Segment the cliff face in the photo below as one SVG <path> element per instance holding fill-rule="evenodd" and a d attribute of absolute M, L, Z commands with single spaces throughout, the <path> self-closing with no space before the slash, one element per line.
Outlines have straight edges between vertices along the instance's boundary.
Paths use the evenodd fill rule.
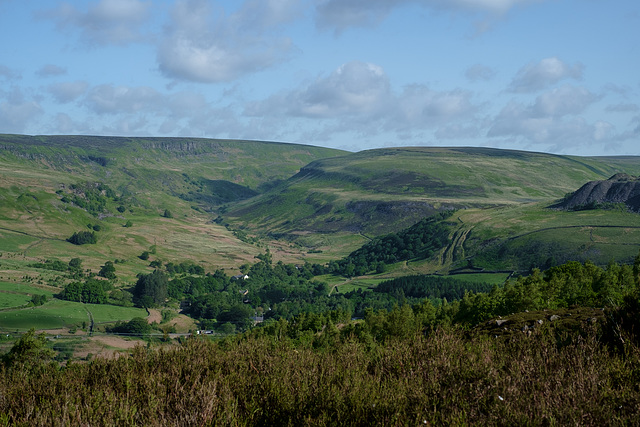
<path fill-rule="evenodd" d="M 607 180 L 589 182 L 576 191 L 562 202 L 554 207 L 565 209 L 575 209 L 607 203 L 624 203 L 632 210 L 636 212 L 640 212 L 640 176 L 633 176 L 621 173 L 613 176 Z"/>

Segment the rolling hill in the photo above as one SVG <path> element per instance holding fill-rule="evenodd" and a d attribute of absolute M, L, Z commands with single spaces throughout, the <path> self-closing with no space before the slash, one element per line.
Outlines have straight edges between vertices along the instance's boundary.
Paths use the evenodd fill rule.
<path fill-rule="evenodd" d="M 268 245 L 276 258 L 291 262 L 307 261 L 323 263 L 349 254 L 373 238 L 406 229 L 424 218 L 443 211 L 457 211 L 449 222 L 449 242 L 435 258 L 411 260 L 411 267 L 399 266 L 396 274 L 473 269 L 523 270 L 532 266 L 547 266 L 566 259 L 593 259 L 602 264 L 613 258 L 624 261 L 638 252 L 640 215 L 622 211 L 595 211 L 567 212 L 548 208 L 589 181 L 602 180 L 619 173 L 640 174 L 640 157 L 581 157 L 485 148 L 455 147 L 419 147 L 379 149 L 353 153 L 302 145 L 252 141 L 214 140 L 187 138 L 145 138 L 1 135 L 0 140 L 0 231 L 5 251 L 33 258 L 86 256 L 97 267 L 106 259 L 132 259 L 143 251 L 154 251 L 157 258 L 193 261 L 211 267 L 235 268 L 250 261 Z M 87 228 L 99 227 L 99 243 L 89 249 L 68 244 L 67 237 Z M 122 266 L 131 277 L 145 263 Z"/>
<path fill-rule="evenodd" d="M 452 247 L 439 259 L 440 267 L 452 265 L 457 268 L 462 260 L 475 255 L 487 248 L 511 242 L 524 232 L 532 239 L 531 232 L 549 227 L 549 223 L 560 220 L 561 213 L 545 208 L 589 181 L 606 178 L 620 172 L 633 173 L 640 171 L 640 158 L 626 157 L 589 158 L 486 148 L 434 148 L 417 147 L 371 150 L 315 161 L 304 167 L 293 177 L 261 195 L 236 203 L 222 217 L 234 227 L 244 228 L 262 236 L 284 238 L 317 250 L 336 251 L 335 242 L 350 242 L 352 249 L 372 237 L 405 229 L 425 217 L 444 210 L 458 210 L 458 227 L 452 227 Z M 560 221 L 567 226 L 589 226 L 601 223 L 602 219 L 586 219 L 578 215 L 569 215 Z M 621 214 L 624 218 L 613 222 L 635 224 L 637 217 Z M 512 262 L 503 268 L 515 268 Z"/>
<path fill-rule="evenodd" d="M 213 222 L 221 204 L 256 195 L 295 174 L 301 167 L 317 159 L 345 154 L 341 151 L 311 146 L 255 141 L 213 140 L 186 138 L 125 138 L 117 137 L 0 135 L 0 252 L 11 253 L 30 259 L 85 257 L 90 268 L 96 268 L 107 259 L 134 259 L 143 251 L 152 250 L 165 259 L 187 259 L 212 267 L 234 267 L 251 260 L 261 249 L 236 237 L 233 232 Z M 76 231 L 87 230 L 87 226 L 99 228 L 99 244 L 79 247 L 65 241 Z M 124 276 L 134 277 L 139 268 L 148 264 L 139 261 L 139 265 L 121 265 Z M 163 212 L 172 211 L 172 218 L 165 218 Z M 132 227 L 124 227 L 129 220 Z"/>

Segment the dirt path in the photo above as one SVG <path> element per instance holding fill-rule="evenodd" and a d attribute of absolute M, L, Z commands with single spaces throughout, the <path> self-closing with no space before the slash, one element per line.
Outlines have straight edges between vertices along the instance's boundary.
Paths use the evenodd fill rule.
<path fill-rule="evenodd" d="M 159 309 L 148 309 L 149 313 L 149 315 L 147 318 L 148 323 L 151 324 L 155 322 L 159 324 L 162 320 L 162 315 Z"/>
<path fill-rule="evenodd" d="M 88 342 L 83 346 L 82 350 L 76 352 L 74 357 L 85 358 L 90 352 L 95 357 L 116 358 L 127 353 L 137 345 L 147 345 L 143 340 L 127 338 L 127 339 L 121 337 L 109 335 L 104 336 L 94 336 L 88 339 Z"/>

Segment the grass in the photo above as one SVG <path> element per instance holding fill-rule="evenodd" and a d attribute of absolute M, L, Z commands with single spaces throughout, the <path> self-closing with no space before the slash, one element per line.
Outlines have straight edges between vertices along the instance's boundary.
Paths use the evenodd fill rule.
<path fill-rule="evenodd" d="M 31 328 L 42 329 L 54 329 L 76 327 L 80 326 L 85 322 L 88 326 L 90 319 L 87 310 L 91 312 L 96 323 L 103 323 L 114 322 L 118 320 L 129 320 L 135 317 L 146 317 L 146 311 L 138 308 L 131 308 L 106 305 L 85 304 L 54 299 L 41 306 L 0 312 L 0 327 L 6 331 L 24 331 Z"/>
<path fill-rule="evenodd" d="M 50 298 L 51 298 L 53 294 L 50 290 L 17 283 L 5 282 L 0 282 L 0 309 L 7 309 L 24 306 L 30 302 L 32 295 L 36 294 L 43 295 L 43 294 Z"/>
<path fill-rule="evenodd" d="M 48 297 L 52 297 L 53 293 L 50 289 L 18 283 L 4 282 L 0 281 L 0 292 L 4 292 L 17 293 L 27 295 L 40 294 L 40 295 L 44 294 Z"/>
<path fill-rule="evenodd" d="M 364 291 L 368 291 L 377 286 L 382 280 L 380 279 L 352 279 L 336 286 L 336 290 L 337 290 L 341 293 L 347 293 L 352 291 L 356 291 L 360 289 Z"/>
<path fill-rule="evenodd" d="M 306 230 L 325 235 L 340 235 L 347 230 L 373 235 L 386 233 L 410 226 L 439 207 L 446 206 L 469 208 L 482 207 L 483 211 L 472 209 L 477 217 L 501 225 L 500 233 L 518 233 L 539 228 L 553 218 L 530 210 L 528 206 L 533 202 L 540 203 L 539 207 L 548 205 L 591 180 L 607 178 L 616 172 L 640 173 L 640 162 L 624 159 L 583 158 L 501 150 L 461 148 L 416 148 L 372 150 L 313 162 L 300 173 L 272 191 L 234 206 L 223 216 L 234 226 L 242 225 L 258 233 L 262 230 L 277 231 L 308 247 L 318 247 L 317 243 L 305 235 Z M 479 222 L 463 213 L 472 226 Z M 506 217 L 507 222 L 498 222 L 500 217 Z M 517 218 L 512 210 L 522 214 Z M 576 221 L 567 219 L 567 224 Z"/>
<path fill-rule="evenodd" d="M 0 290 L 0 309 L 4 309 L 13 307 L 22 306 L 28 303 L 31 299 L 30 295 L 22 294 L 16 294 L 8 293 Z"/>

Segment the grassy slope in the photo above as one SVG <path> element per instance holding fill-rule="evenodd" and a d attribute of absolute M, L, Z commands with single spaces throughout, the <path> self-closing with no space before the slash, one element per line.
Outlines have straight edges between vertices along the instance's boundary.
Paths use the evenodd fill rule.
<path fill-rule="evenodd" d="M 371 236 L 397 231 L 442 208 L 451 207 L 466 209 L 459 215 L 466 225 L 459 228 L 461 235 L 472 229 L 473 242 L 461 239 L 456 260 L 461 258 L 464 247 L 472 253 L 482 248 L 485 240 L 510 237 L 543 228 L 560 219 L 565 225 L 593 225 L 592 218 L 583 221 L 579 214 L 563 214 L 543 209 L 549 204 L 591 180 L 607 178 L 618 172 L 640 174 L 640 158 L 586 158 L 483 148 L 401 148 L 372 150 L 313 162 L 285 183 L 269 192 L 239 203 L 225 215 L 225 219 L 236 226 L 241 225 L 254 230 L 267 230 L 276 234 L 280 233 L 304 245 L 336 254 L 344 254 L 367 241 L 363 236 L 356 240 L 358 233 Z M 339 241 L 338 236 L 350 236 L 343 247 L 338 249 L 327 244 L 328 235 Z M 442 262 L 448 265 L 455 259 L 452 254 Z M 635 222 L 636 216 L 630 215 L 621 220 Z"/>
<path fill-rule="evenodd" d="M 170 259 L 189 259 L 215 266 L 232 267 L 252 258 L 260 249 L 240 241 L 224 228 L 212 222 L 219 207 L 210 204 L 220 186 L 224 193 L 231 188 L 246 188 L 254 192 L 289 177 L 301 167 L 316 159 L 344 153 L 340 151 L 310 146 L 251 141 L 187 139 L 38 136 L 0 135 L 0 232 L 4 241 L 0 251 L 17 252 L 26 257 L 67 257 L 82 256 L 89 259 L 90 267 L 97 267 L 107 259 L 121 258 L 129 260 L 156 245 L 159 257 Z M 85 181 L 106 183 L 119 194 L 127 194 L 128 210 L 121 215 L 115 210 L 117 203 L 108 205 L 109 216 L 99 219 L 76 207 L 61 202 L 56 190 L 65 189 L 71 184 Z M 63 241 L 74 232 L 85 229 L 87 223 L 101 224 L 100 243 L 94 246 L 75 247 Z M 161 214 L 167 207 L 175 214 L 173 219 L 160 218 Z M 188 201 L 177 196 L 195 194 L 200 198 Z M 130 219 L 135 226 L 129 228 L 121 227 Z"/>

